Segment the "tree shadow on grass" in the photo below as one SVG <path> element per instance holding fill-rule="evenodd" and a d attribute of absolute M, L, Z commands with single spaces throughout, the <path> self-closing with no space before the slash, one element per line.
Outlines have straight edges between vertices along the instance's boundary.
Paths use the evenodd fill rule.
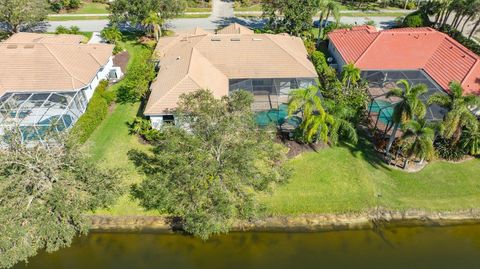
<path fill-rule="evenodd" d="M 380 155 L 375 149 L 375 145 L 371 142 L 371 138 L 368 134 L 366 130 L 358 130 L 358 143 L 355 145 L 343 143 L 342 146 L 348 149 L 353 157 L 362 159 L 369 163 L 373 167 L 377 169 L 382 168 L 389 170 L 391 169 Z"/>

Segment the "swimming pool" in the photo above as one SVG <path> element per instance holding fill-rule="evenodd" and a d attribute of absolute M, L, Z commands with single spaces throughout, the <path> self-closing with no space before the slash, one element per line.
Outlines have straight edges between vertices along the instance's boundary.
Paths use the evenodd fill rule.
<path fill-rule="evenodd" d="M 385 124 L 389 124 L 391 121 L 393 116 L 394 106 L 392 103 L 386 101 L 378 100 L 374 100 L 374 101 L 370 103 L 370 105 L 369 110 L 374 113 L 379 113 L 379 120 Z"/>

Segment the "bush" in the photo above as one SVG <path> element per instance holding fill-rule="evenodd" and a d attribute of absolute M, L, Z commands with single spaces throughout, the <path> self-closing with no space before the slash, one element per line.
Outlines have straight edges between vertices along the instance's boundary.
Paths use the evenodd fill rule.
<path fill-rule="evenodd" d="M 316 46 L 315 41 L 311 40 L 304 40 L 304 44 L 306 48 L 308 54 L 311 55 L 316 51 Z"/>
<path fill-rule="evenodd" d="M 108 85 L 107 81 L 103 80 L 97 87 L 87 107 L 86 112 L 82 115 L 74 126 L 71 132 L 72 136 L 81 144 L 85 143 L 93 132 L 107 116 L 110 97 L 111 94 L 106 91 Z"/>
<path fill-rule="evenodd" d="M 403 22 L 403 26 L 406 27 L 419 27 L 430 26 L 430 22 L 429 17 L 417 12 L 415 12 L 406 16 Z"/>
<path fill-rule="evenodd" d="M 77 26 L 72 26 L 69 28 L 62 26 L 58 26 L 56 29 L 55 34 L 81 34 L 80 32 L 80 28 Z"/>
<path fill-rule="evenodd" d="M 129 68 L 122 85 L 119 89 L 117 95 L 117 101 L 123 103 L 140 101 L 147 93 L 149 89 L 150 82 L 155 78 L 155 67 L 154 63 L 150 59 L 150 52 L 148 53 L 144 53 L 138 56 L 140 59 L 133 65 Z"/>
<path fill-rule="evenodd" d="M 459 147 L 458 143 L 453 143 L 455 142 L 450 139 L 439 138 L 435 141 L 434 145 L 437 153 L 440 158 L 451 161 L 458 161 L 464 158 L 464 157 L 467 153 L 466 151 Z"/>
<path fill-rule="evenodd" d="M 150 121 L 146 119 L 140 117 L 136 117 L 132 122 L 128 123 L 128 124 L 130 128 L 130 134 L 134 134 L 142 136 L 146 141 L 151 142 L 157 141 L 161 140 L 162 136 L 161 132 L 155 129 L 153 129 Z"/>

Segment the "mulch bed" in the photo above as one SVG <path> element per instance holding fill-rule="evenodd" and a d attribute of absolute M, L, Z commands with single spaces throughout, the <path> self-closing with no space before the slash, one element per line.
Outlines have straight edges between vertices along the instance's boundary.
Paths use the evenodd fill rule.
<path fill-rule="evenodd" d="M 127 65 L 129 61 L 130 57 L 130 53 L 129 55 L 128 51 L 124 51 L 115 55 L 115 56 L 113 59 L 113 65 L 116 66 L 120 67 L 122 71 L 122 73 L 126 74 Z"/>
<path fill-rule="evenodd" d="M 320 142 L 315 144 L 304 144 L 296 142 L 296 141 L 278 138 L 278 142 L 281 143 L 286 146 L 289 150 L 286 156 L 290 159 L 294 158 L 302 154 L 302 153 L 311 152 L 317 152 L 322 149 L 323 149 L 329 146 L 325 144 Z"/>

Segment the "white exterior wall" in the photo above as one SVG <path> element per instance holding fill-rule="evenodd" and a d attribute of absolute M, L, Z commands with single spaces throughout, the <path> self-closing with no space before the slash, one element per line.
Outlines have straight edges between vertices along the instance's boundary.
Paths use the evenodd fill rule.
<path fill-rule="evenodd" d="M 150 116 L 150 120 L 153 128 L 158 130 L 162 127 L 163 123 L 163 116 Z"/>
<path fill-rule="evenodd" d="M 344 60 L 338 51 L 333 43 L 333 42 L 330 41 L 328 46 L 328 50 L 329 52 L 335 60 L 337 64 L 337 71 L 340 72 L 343 70 L 343 66 L 346 64 Z"/>
<path fill-rule="evenodd" d="M 86 88 L 85 93 L 87 100 L 90 100 L 93 95 L 94 91 L 99 84 L 101 80 L 108 79 L 109 74 L 110 70 L 114 69 L 113 66 L 113 57 L 110 57 L 108 62 L 107 63 L 100 72 L 100 69 L 98 72 L 91 82 L 88 88 Z"/>

